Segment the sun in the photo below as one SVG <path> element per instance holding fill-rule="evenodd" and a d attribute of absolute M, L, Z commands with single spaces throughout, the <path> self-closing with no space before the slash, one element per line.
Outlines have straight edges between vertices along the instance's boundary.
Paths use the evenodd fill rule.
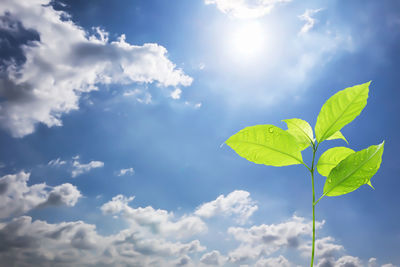
<path fill-rule="evenodd" d="M 240 58 L 247 58 L 245 59 L 253 58 L 260 54 L 265 48 L 265 32 L 261 24 L 257 22 L 247 22 L 239 25 L 233 29 L 231 39 L 230 41 L 233 53 L 234 53 Z"/>

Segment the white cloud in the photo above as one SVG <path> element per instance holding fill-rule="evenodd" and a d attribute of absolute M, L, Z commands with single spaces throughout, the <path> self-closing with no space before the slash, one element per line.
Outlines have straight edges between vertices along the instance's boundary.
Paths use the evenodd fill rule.
<path fill-rule="evenodd" d="M 336 261 L 336 266 L 339 267 L 362 267 L 363 265 L 358 257 L 348 256 L 344 256 L 340 258 Z"/>
<path fill-rule="evenodd" d="M 328 236 L 320 239 L 317 239 L 315 243 L 316 251 L 315 256 L 319 258 L 332 259 L 339 254 L 344 251 L 344 247 L 335 243 L 335 239 L 332 237 Z M 312 247 L 311 242 L 309 242 L 305 244 L 302 244 L 299 248 L 302 253 L 303 256 L 306 257 L 311 253 Z"/>
<path fill-rule="evenodd" d="M 180 218 L 176 219 L 173 213 L 165 210 L 157 209 L 157 210 L 150 206 L 145 207 L 133 208 L 128 205 L 135 197 L 130 197 L 128 198 L 122 195 L 117 195 L 110 201 L 104 204 L 101 209 L 104 214 L 119 215 L 130 223 L 133 229 L 141 227 L 150 233 L 169 237 L 173 236 L 178 238 L 187 237 L 204 232 L 207 230 L 206 224 L 202 220 L 196 216 L 183 216 Z"/>
<path fill-rule="evenodd" d="M 306 9 L 306 10 L 303 14 L 299 16 L 300 19 L 306 22 L 301 29 L 299 33 L 300 34 L 304 34 L 311 30 L 314 26 L 316 22 L 316 19 L 311 16 L 321 11 L 323 9 Z"/>
<path fill-rule="evenodd" d="M 135 96 L 141 93 L 141 90 L 139 89 L 136 89 L 132 90 L 128 90 L 123 93 L 123 96 L 127 97 L 134 96 Z"/>
<path fill-rule="evenodd" d="M 68 183 L 63 184 L 58 186 L 55 186 L 49 193 L 46 202 L 42 203 L 41 205 L 45 206 L 50 205 L 61 205 L 63 204 L 69 206 L 75 206 L 78 200 L 82 195 L 81 194 L 75 186 L 69 183 Z"/>
<path fill-rule="evenodd" d="M 292 1 L 290 0 L 205 0 L 205 4 L 215 4 L 220 11 L 224 13 L 229 15 L 234 18 L 247 19 L 262 17 L 263 16 L 270 13 L 273 8 L 278 4 Z"/>
<path fill-rule="evenodd" d="M 7 12 L 12 20 L 20 22 L 23 27 L 37 32 L 41 41 L 34 41 L 20 47 L 26 59 L 25 63 L 9 60 L 7 66 L 0 69 L 0 96 L 5 100 L 0 103 L 0 126 L 8 131 L 15 137 L 22 137 L 33 132 L 36 124 L 42 123 L 50 127 L 62 125 L 62 115 L 79 108 L 79 101 L 82 94 L 97 90 L 97 84 L 108 84 L 112 83 L 127 84 L 138 82 L 143 83 L 155 83 L 160 86 L 189 86 L 193 80 L 167 58 L 167 50 L 158 44 L 148 43 L 141 46 L 132 45 L 126 42 L 125 34 L 112 43 L 108 39 L 108 33 L 95 27 L 95 34 L 91 35 L 72 21 L 67 13 L 54 10 L 47 0 L 4 0 L 0 6 L 0 16 Z M 141 102 L 148 104 L 151 100 L 151 95 L 147 93 L 144 98 L 140 98 Z"/>
<path fill-rule="evenodd" d="M 212 247 L 207 249 L 196 237 L 205 232 L 198 230 L 206 225 L 197 217 L 191 214 L 176 218 L 173 213 L 166 210 L 157 210 L 150 206 L 143 208 L 133 208 L 128 205 L 135 198 L 118 195 L 101 207 L 102 212 L 106 214 L 118 215 L 129 223 L 128 228 L 113 234 L 103 235 L 97 232 L 95 225 L 81 221 L 50 223 L 24 216 L 0 222 L 0 262 L 5 266 L 122 266 L 252 266 L 261 267 L 276 266 L 281 267 L 296 266 L 283 255 L 268 256 L 278 251 L 295 256 L 307 251 L 307 261 L 310 254 L 310 245 L 312 222 L 300 217 L 294 216 L 287 221 L 276 224 L 253 226 L 248 228 L 238 227 L 229 227 L 228 233 L 234 240 L 221 236 L 225 242 L 239 242 L 238 247 L 224 255 Z M 359 258 L 348 255 L 340 255 L 344 250 L 342 246 L 334 243 L 332 236 L 317 240 L 316 248 L 319 267 L 357 267 L 364 266 Z M 64 184 L 56 187 L 47 187 L 47 190 L 36 190 L 44 193 L 39 203 L 48 203 L 42 205 L 56 205 L 60 204 L 75 205 L 77 197 L 72 185 Z M 26 186 L 27 174 L 20 172 L 20 178 L 27 189 L 23 194 L 26 198 L 18 197 L 16 193 L 14 203 L 7 204 L 21 206 L 34 199 L 39 198 L 37 194 L 29 193 L 33 186 Z M 9 187 L 3 185 L 6 180 L 11 185 L 20 187 L 17 177 L 0 178 L 0 197 L 10 193 Z M 368 267 L 374 267 L 377 262 L 376 258 L 370 258 Z M 321 228 L 324 222 L 317 222 L 317 228 Z M 391 263 L 383 267 L 395 267 Z M 5 201 L 0 198 L 0 205 Z"/>
<path fill-rule="evenodd" d="M 135 99 L 140 103 L 146 104 L 150 104 L 152 101 L 152 96 L 149 92 L 145 92 L 142 94 L 144 95 Z"/>
<path fill-rule="evenodd" d="M 65 165 L 67 162 L 63 160 L 62 160 L 59 158 L 51 160 L 48 163 L 49 166 L 58 166 Z"/>
<path fill-rule="evenodd" d="M 0 226 L 0 259 L 4 266 L 171 266 L 174 262 L 190 263 L 188 254 L 204 251 L 205 247 L 201 246 L 198 240 L 185 243 L 167 241 L 163 239 L 145 238 L 135 231 L 123 230 L 115 235 L 103 236 L 97 233 L 96 226 L 79 221 L 75 222 L 64 222 L 53 224 L 38 220 L 33 221 L 30 216 L 20 217 Z"/>
<path fill-rule="evenodd" d="M 186 255 L 183 256 L 175 261 L 173 264 L 178 267 L 181 266 L 194 266 L 192 261 L 190 257 Z"/>
<path fill-rule="evenodd" d="M 280 255 L 279 257 L 273 258 L 263 258 L 257 261 L 255 265 L 255 267 L 290 267 L 294 265 L 288 261 L 284 256 Z"/>
<path fill-rule="evenodd" d="M 212 252 L 206 253 L 200 258 L 200 262 L 205 265 L 214 266 L 222 266 L 226 263 L 227 259 L 228 258 L 220 254 L 220 252 L 216 250 L 213 250 Z"/>
<path fill-rule="evenodd" d="M 202 204 L 195 212 L 196 215 L 206 218 L 208 218 L 219 215 L 223 215 L 228 216 L 233 215 L 237 216 L 237 222 L 243 224 L 247 222 L 249 218 L 258 208 L 254 201 L 250 197 L 250 193 L 246 191 L 238 190 L 232 192 L 225 197 L 224 195 L 220 195 L 216 200 Z"/>
<path fill-rule="evenodd" d="M 27 184 L 31 173 L 26 173 L 22 171 L 16 174 L 6 175 L 0 178 L 0 218 L 6 218 L 25 213 L 35 208 L 47 206 L 61 205 L 74 206 L 81 196 L 81 194 L 76 187 L 68 183 L 53 187 L 49 186 L 44 183 L 31 185 Z"/>
<path fill-rule="evenodd" d="M 197 109 L 201 108 L 202 104 L 201 102 L 195 103 L 187 101 L 186 101 L 183 103 L 187 106 L 191 107 L 195 109 Z"/>
<path fill-rule="evenodd" d="M 378 267 L 377 260 L 377 259 L 373 257 L 369 259 L 368 262 L 368 267 Z"/>
<path fill-rule="evenodd" d="M 303 237 L 309 236 L 312 231 L 312 222 L 306 222 L 304 218 L 294 216 L 289 220 L 279 224 L 275 224 L 267 225 L 263 224 L 258 226 L 253 226 L 249 228 L 235 227 L 230 227 L 227 232 L 232 235 L 237 241 L 240 241 L 240 246 L 229 253 L 230 261 L 235 262 L 240 262 L 250 260 L 254 260 L 263 255 L 269 255 L 277 251 L 282 248 L 291 248 L 296 249 L 301 248 L 304 242 Z M 316 222 L 316 229 L 321 228 L 324 222 Z"/>
<path fill-rule="evenodd" d="M 180 99 L 182 91 L 180 88 L 176 88 L 175 90 L 171 92 L 170 96 L 172 97 L 170 98 L 176 99 Z"/>
<path fill-rule="evenodd" d="M 72 177 L 75 177 L 84 173 L 88 172 L 92 169 L 96 168 L 100 168 L 104 166 L 104 162 L 98 161 L 90 161 L 89 163 L 85 164 L 80 163 L 77 158 L 73 161 L 72 168 L 73 168 L 71 173 Z"/>
<path fill-rule="evenodd" d="M 317 267 L 362 267 L 364 266 L 359 258 L 351 256 L 345 255 L 347 256 L 343 256 L 336 260 L 325 258 L 318 262 Z"/>
<path fill-rule="evenodd" d="M 142 90 L 138 89 L 133 89 L 135 90 L 129 90 L 124 92 L 123 95 L 125 97 L 135 97 L 136 101 L 137 101 L 140 103 L 146 104 L 150 104 L 152 101 L 152 95 L 147 91 Z"/>
<path fill-rule="evenodd" d="M 133 175 L 135 174 L 133 173 L 135 173 L 133 168 L 131 167 L 132 168 L 122 169 L 121 169 L 117 175 L 118 176 Z"/>

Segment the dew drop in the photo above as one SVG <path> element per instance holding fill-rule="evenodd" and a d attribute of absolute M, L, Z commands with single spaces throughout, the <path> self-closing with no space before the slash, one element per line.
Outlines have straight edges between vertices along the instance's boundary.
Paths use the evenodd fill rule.
<path fill-rule="evenodd" d="M 268 131 L 270 132 L 268 133 L 273 133 L 274 131 L 273 127 L 270 127 Z"/>
<path fill-rule="evenodd" d="M 328 183 L 331 183 L 332 181 L 332 179 L 330 177 L 328 180 Z"/>

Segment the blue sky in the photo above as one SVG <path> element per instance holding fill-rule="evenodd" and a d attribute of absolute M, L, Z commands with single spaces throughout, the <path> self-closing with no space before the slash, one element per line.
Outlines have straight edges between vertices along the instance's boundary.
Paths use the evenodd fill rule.
<path fill-rule="evenodd" d="M 240 157 L 223 142 L 242 128 L 258 124 L 274 124 L 286 130 L 283 119 L 302 118 L 314 126 L 320 108 L 327 99 L 339 90 L 372 80 L 367 106 L 357 118 L 342 130 L 352 149 L 358 150 L 386 141 L 381 168 L 372 179 L 375 191 L 365 185 L 348 195 L 323 199 L 317 206 L 317 239 L 316 266 L 400 266 L 399 188 L 398 139 L 400 45 L 400 4 L 396 1 L 312 1 L 278 0 L 269 1 L 197 0 L 88 1 L 5 0 L 0 7 L 0 186 L 0 266 L 308 266 L 311 238 L 311 185 L 308 171 L 301 165 L 280 168 L 253 164 Z M 322 143 L 318 155 L 330 147 L 346 145 L 342 140 Z M 316 175 L 317 196 L 322 194 L 324 178 Z M 311 162 L 312 151 L 303 151 L 304 161 Z"/>

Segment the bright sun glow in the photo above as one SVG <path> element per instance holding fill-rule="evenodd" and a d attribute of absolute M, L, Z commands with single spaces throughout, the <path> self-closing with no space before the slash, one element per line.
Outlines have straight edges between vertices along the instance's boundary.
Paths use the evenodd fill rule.
<path fill-rule="evenodd" d="M 232 48 L 234 53 L 238 55 L 241 58 L 250 58 L 255 56 L 262 52 L 263 49 L 265 49 L 265 33 L 260 23 L 252 22 L 241 25 L 233 31 L 231 42 Z"/>

